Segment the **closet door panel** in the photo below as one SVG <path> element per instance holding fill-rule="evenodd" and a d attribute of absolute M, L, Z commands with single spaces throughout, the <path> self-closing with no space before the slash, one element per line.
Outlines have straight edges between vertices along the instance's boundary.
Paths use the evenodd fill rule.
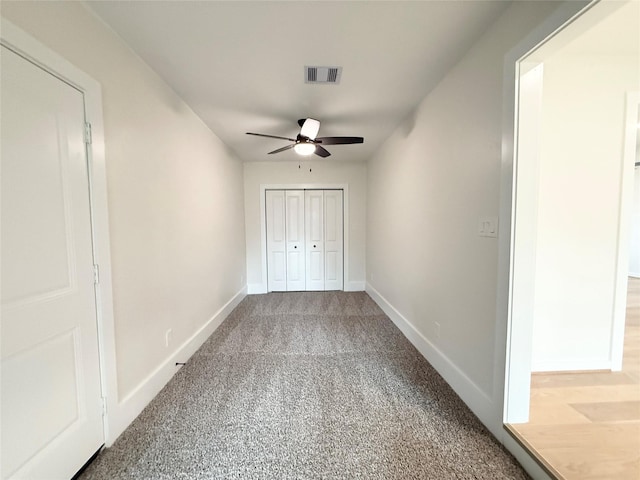
<path fill-rule="evenodd" d="M 325 283 L 325 290 L 343 290 L 344 286 L 343 277 L 343 190 L 326 190 L 324 193 L 324 226 L 325 233 L 324 237 Z"/>
<path fill-rule="evenodd" d="M 305 291 L 305 245 L 304 240 L 305 196 L 303 190 L 287 190 L 285 193 L 286 206 L 285 210 L 286 226 L 286 247 L 287 257 L 286 280 L 286 291 Z"/>
<path fill-rule="evenodd" d="M 286 276 L 286 253 L 285 230 L 285 198 L 284 191 L 272 191 L 266 191 L 266 213 L 267 247 L 268 291 L 286 291 L 287 287 Z"/>
<path fill-rule="evenodd" d="M 314 291 L 325 290 L 324 255 L 324 192 L 321 190 L 307 190 L 305 193 L 305 220 L 306 242 L 306 280 L 307 290 Z"/>

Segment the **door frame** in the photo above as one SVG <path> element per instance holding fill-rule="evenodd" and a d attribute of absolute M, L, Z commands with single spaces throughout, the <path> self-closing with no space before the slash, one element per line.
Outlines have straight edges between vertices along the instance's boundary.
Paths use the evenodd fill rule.
<path fill-rule="evenodd" d="M 625 123 L 623 155 L 621 170 L 618 227 L 618 235 L 617 256 L 613 316 L 611 342 L 611 371 L 621 371 L 623 363 L 624 337 L 626 318 L 627 294 L 628 289 L 631 219 L 632 206 L 634 193 L 634 169 L 636 158 L 636 146 L 637 138 L 640 133 L 638 129 L 638 119 L 640 111 L 640 91 L 631 91 L 627 93 L 625 111 Z"/>
<path fill-rule="evenodd" d="M 502 180 L 503 192 L 501 200 L 501 208 L 508 209 L 509 239 L 509 246 L 501 250 L 501 262 L 506 263 L 500 270 L 501 277 L 500 284 L 506 283 L 507 298 L 506 307 L 507 326 L 504 387 L 503 424 L 528 422 L 529 406 L 529 383 L 531 372 L 531 361 L 522 361 L 521 355 L 531 352 L 532 340 L 533 318 L 526 313 L 527 303 L 520 301 L 523 297 L 521 287 L 528 282 L 520 282 L 514 269 L 516 231 L 518 219 L 517 207 L 519 186 L 516 180 L 519 166 L 517 155 L 519 102 L 518 98 L 520 69 L 528 62 L 541 62 L 544 55 L 564 45 L 565 39 L 549 46 L 547 42 L 597 4 L 603 12 L 613 13 L 621 4 L 595 0 L 590 2 L 577 2 L 573 5 L 566 4 L 561 8 L 566 9 L 576 8 L 574 14 L 567 16 L 565 21 L 536 42 L 532 42 L 511 58 L 513 97 L 509 99 L 509 123 L 505 125 L 503 137 L 510 141 L 503 150 L 503 167 L 506 166 L 510 169 L 502 171 L 510 176 Z M 626 273 L 622 279 L 621 265 L 625 260 L 628 252 L 624 242 L 628 242 L 628 236 L 622 237 L 628 209 L 625 210 L 625 193 L 623 184 L 623 192 L 621 196 L 618 229 L 617 261 L 618 265 L 615 279 L 616 289 L 612 314 L 620 319 L 621 305 L 626 305 Z M 618 342 L 624 331 L 624 322 L 620 330 L 620 322 L 612 321 L 612 339 L 609 368 L 615 368 L 614 355 L 621 355 L 621 350 L 615 353 L 613 343 Z M 591 22 L 581 22 L 578 33 L 588 30 L 597 20 L 592 19 Z M 620 180 L 624 181 L 624 170 Z M 498 304 L 504 306 L 504 300 Z"/>
<path fill-rule="evenodd" d="M 86 151 L 89 176 L 88 180 L 94 265 L 99 265 L 99 281 L 95 287 L 96 311 L 101 387 L 105 411 L 103 417 L 104 443 L 109 447 L 115 439 L 113 429 L 108 428 L 114 421 L 108 414 L 117 408 L 117 387 L 112 282 L 108 212 L 102 97 L 101 87 L 99 83 L 61 56 L 7 20 L 2 17 L 0 27 L 0 43 L 17 54 L 82 92 L 84 97 L 85 119 L 91 126 L 91 143 L 86 145 Z"/>
<path fill-rule="evenodd" d="M 260 287 L 248 292 L 251 294 L 262 294 L 268 292 L 267 279 L 267 256 L 266 251 L 267 247 L 266 216 L 266 205 L 265 198 L 266 190 L 343 190 L 343 291 L 349 291 L 349 217 L 349 201 L 348 184 L 313 183 L 295 184 L 260 184 L 260 240 L 261 270 L 262 270 Z"/>

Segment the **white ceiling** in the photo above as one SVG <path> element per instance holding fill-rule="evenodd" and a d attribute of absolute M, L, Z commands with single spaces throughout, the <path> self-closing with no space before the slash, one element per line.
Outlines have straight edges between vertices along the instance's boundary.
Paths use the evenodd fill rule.
<path fill-rule="evenodd" d="M 244 161 L 277 160 L 299 160 L 291 150 L 275 155 L 266 154 L 288 142 L 245 135 L 248 131 L 290 137 L 298 133 L 297 119 L 311 117 L 322 121 L 319 136 L 364 136 L 364 145 L 331 145 L 329 161 L 366 161 L 488 27 L 510 4 L 506 1 L 448 1 L 284 1 L 91 1 L 86 4 L 122 37 L 192 108 L 221 140 Z M 340 85 L 305 85 L 303 73 L 305 65 L 343 66 Z"/>

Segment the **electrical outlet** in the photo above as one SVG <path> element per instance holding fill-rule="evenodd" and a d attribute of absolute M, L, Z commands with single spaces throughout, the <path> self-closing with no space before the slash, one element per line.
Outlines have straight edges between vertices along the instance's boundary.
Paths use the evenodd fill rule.
<path fill-rule="evenodd" d="M 498 217 L 480 217 L 478 223 L 478 235 L 485 237 L 497 237 L 498 233 Z"/>
<path fill-rule="evenodd" d="M 172 339 L 172 329 L 167 329 L 165 333 L 165 347 L 169 347 L 170 344 Z"/>

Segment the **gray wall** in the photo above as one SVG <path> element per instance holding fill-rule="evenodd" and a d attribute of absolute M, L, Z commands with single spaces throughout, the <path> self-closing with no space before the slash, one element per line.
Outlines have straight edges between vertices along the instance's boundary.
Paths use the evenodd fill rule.
<path fill-rule="evenodd" d="M 501 375 L 494 362 L 503 345 L 495 345 L 498 268 L 498 239 L 478 236 L 479 217 L 498 217 L 501 170 L 503 79 L 505 55 L 553 11 L 557 4 L 516 2 L 498 20 L 395 132 L 368 166 L 367 247 L 367 290 L 382 300 L 388 311 L 407 327 L 427 357 L 485 423 L 499 422 L 502 414 L 502 393 L 494 384 Z"/>

